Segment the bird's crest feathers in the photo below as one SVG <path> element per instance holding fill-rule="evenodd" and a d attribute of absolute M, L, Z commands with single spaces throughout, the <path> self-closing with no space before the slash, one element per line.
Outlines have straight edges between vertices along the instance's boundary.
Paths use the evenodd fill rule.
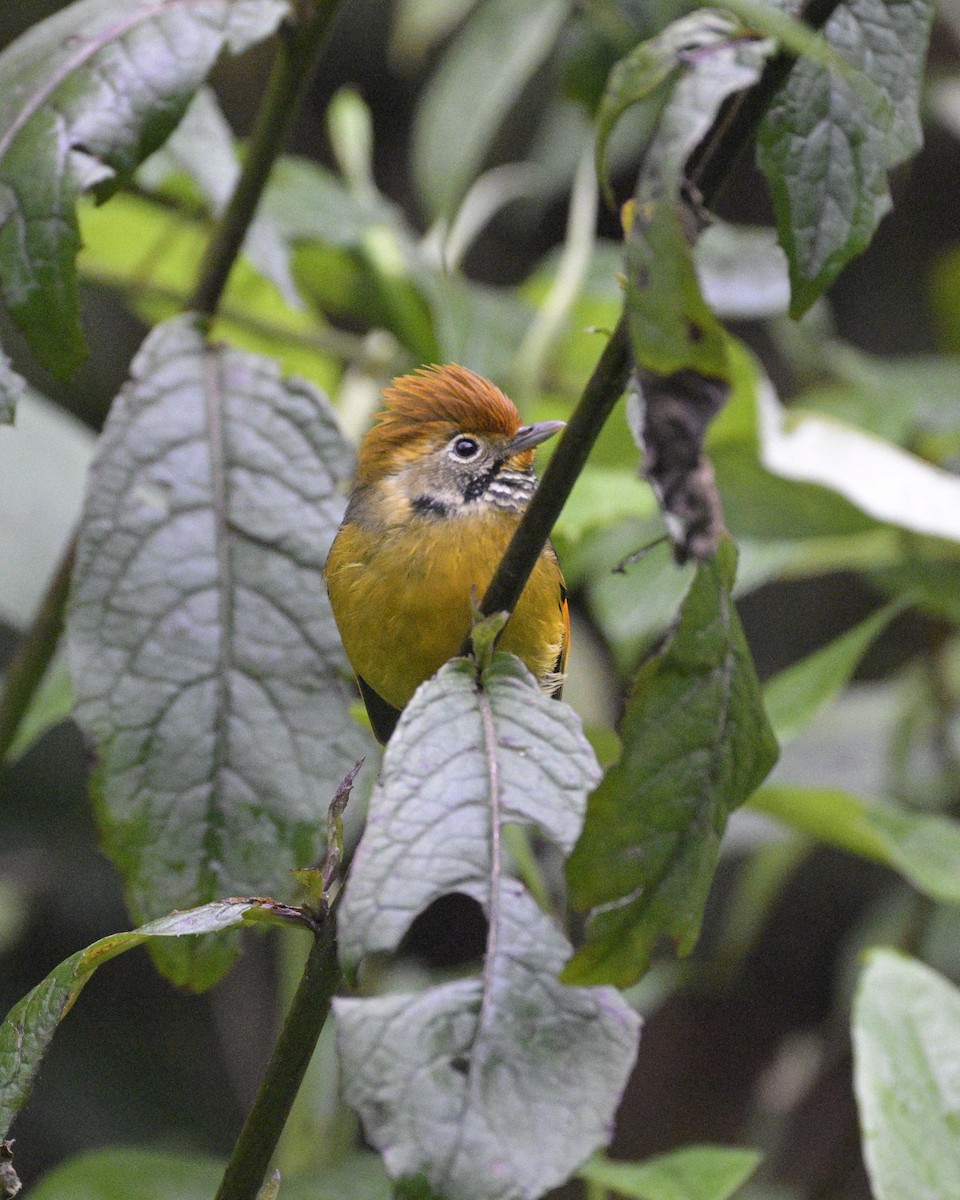
<path fill-rule="evenodd" d="M 489 380 L 461 366 L 450 364 L 421 368 L 417 372 L 397 378 L 384 392 L 384 408 L 378 415 L 378 423 L 368 432 L 359 452 L 357 477 L 362 481 L 370 481 L 387 473 L 406 458 L 419 452 L 425 441 L 441 440 L 462 432 L 512 437 L 521 426 L 520 414 L 511 400 Z"/>

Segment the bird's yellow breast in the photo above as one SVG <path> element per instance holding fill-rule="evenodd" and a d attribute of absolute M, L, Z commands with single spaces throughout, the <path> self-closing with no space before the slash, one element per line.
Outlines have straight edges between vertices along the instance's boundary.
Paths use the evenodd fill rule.
<path fill-rule="evenodd" d="M 519 520 L 519 514 L 495 511 L 468 517 L 437 521 L 414 521 L 401 528 L 374 532 L 356 523 L 343 525 L 332 547 L 325 570 L 330 599 L 346 652 L 355 671 L 388 703 L 402 710 L 419 684 L 460 651 L 470 627 L 471 589 L 480 600 Z M 553 551 L 547 548 L 540 558 L 504 632 L 499 647 L 520 657 L 539 679 L 544 680 L 554 671 L 564 645 L 561 572 Z"/>

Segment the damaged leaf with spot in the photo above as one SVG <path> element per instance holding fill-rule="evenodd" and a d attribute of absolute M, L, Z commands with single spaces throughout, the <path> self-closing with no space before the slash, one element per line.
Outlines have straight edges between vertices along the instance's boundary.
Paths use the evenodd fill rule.
<path fill-rule="evenodd" d="M 289 894 L 289 869 L 315 860 L 322 838 L 327 799 L 369 743 L 349 717 L 341 677 L 346 668 L 320 572 L 345 505 L 340 486 L 352 471 L 353 458 L 324 396 L 307 384 L 282 380 L 275 364 L 256 355 L 206 343 L 195 319 L 183 316 L 157 327 L 138 352 L 130 380 L 112 406 L 93 465 L 83 516 L 67 621 L 68 648 L 76 698 L 75 717 L 92 742 L 97 760 L 94 788 L 103 846 L 123 875 L 129 907 L 138 921 L 226 895 Z M 163 969 L 179 982 L 197 988 L 212 983 L 231 961 L 233 948 L 216 939 L 158 945 L 153 950 Z"/>
<path fill-rule="evenodd" d="M 705 428 L 725 401 L 730 381 L 727 335 L 702 295 L 692 254 L 704 217 L 684 175 L 689 158 L 709 131 L 724 100 L 755 83 L 774 43 L 756 38 L 735 19 L 710 9 L 682 18 L 615 67 L 601 109 L 598 149 L 600 162 L 612 119 L 635 101 L 650 111 L 652 127 L 631 204 L 626 208 L 626 316 L 636 370 L 633 377 L 635 434 L 645 453 L 645 473 L 658 496 L 678 561 L 709 558 L 715 551 L 724 528 L 720 500 L 702 445 Z"/>
<path fill-rule="evenodd" d="M 370 952 L 395 950 L 411 923 L 431 902 L 454 891 L 478 900 L 488 919 L 488 932 L 483 973 L 416 993 L 335 1001 L 346 1100 L 361 1114 L 367 1137 L 382 1153 L 392 1178 L 426 1181 L 432 1193 L 447 1200 L 531 1200 L 562 1181 L 609 1136 L 610 1121 L 633 1062 L 639 1030 L 639 1019 L 612 988 L 565 987 L 556 977 L 571 950 L 563 934 L 518 881 L 506 875 L 501 836 L 505 824 L 532 825 L 568 854 L 580 830 L 587 794 L 600 772 L 576 717 L 566 705 L 542 695 L 526 668 L 514 657 L 498 653 L 481 673 L 470 660 L 453 660 L 420 688 L 402 715 L 385 754 L 382 774 L 372 796 L 367 828 L 355 859 L 337 923 L 341 957 L 349 970 Z"/>

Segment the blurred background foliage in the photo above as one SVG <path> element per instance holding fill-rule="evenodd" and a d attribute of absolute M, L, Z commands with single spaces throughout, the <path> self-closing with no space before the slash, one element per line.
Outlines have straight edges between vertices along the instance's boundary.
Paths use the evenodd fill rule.
<path fill-rule="evenodd" d="M 595 204 L 590 115 L 616 58 L 688 7 L 679 0 L 348 0 L 342 7 L 290 150 L 277 171 L 246 257 L 234 274 L 216 328 L 228 340 L 270 354 L 330 392 L 351 437 L 361 434 L 386 380 L 424 361 L 459 361 L 496 379 L 534 420 L 569 413 L 621 308 L 617 214 Z M 960 976 L 958 911 L 904 885 L 879 852 L 854 854 L 817 842 L 814 820 L 799 816 L 792 833 L 750 810 L 733 820 L 700 947 L 691 962 L 662 957 L 635 1000 L 648 1019 L 638 1065 L 621 1111 L 613 1154 L 636 1159 L 701 1140 L 756 1146 L 767 1155 L 749 1195 L 766 1200 L 867 1196 L 851 1089 L 847 1015 L 858 949 L 881 938 L 922 955 L 955 980 Z M 955 544 L 877 520 L 831 491 L 766 475 L 732 430 L 733 408 L 712 445 L 730 526 L 741 545 L 740 610 L 762 680 L 827 644 L 895 596 L 912 601 L 885 615 L 850 688 L 787 748 L 772 783 L 841 789 L 941 814 L 960 809 L 960 558 Z M 873 241 L 799 327 L 787 321 L 784 264 L 763 234 L 745 244 L 722 226 L 705 239 L 701 262 L 707 295 L 760 358 L 783 400 L 863 428 L 953 472 L 960 468 L 960 7 L 940 2 L 924 99 L 925 149 L 893 179 L 895 207 Z M 17 440 L 0 433 L 3 654 L 10 655 L 53 568 L 77 511 L 93 439 L 148 324 L 182 307 L 231 170 L 223 115 L 240 140 L 248 131 L 270 62 L 268 45 L 218 67 L 213 81 L 220 108 L 204 95 L 183 131 L 107 206 L 82 208 L 84 319 L 91 357 L 71 384 L 55 383 L 30 361 L 13 329 L 1 331 L 16 365 L 55 406 L 30 405 L 18 415 Z M 180 1153 L 226 1155 L 271 1045 L 280 1002 L 297 968 L 259 935 L 226 980 L 203 998 L 184 997 L 156 975 L 142 951 L 122 957 L 99 976 L 63 1028 L 17 1127 L 19 1172 L 28 1185 L 56 1163 L 86 1150 L 137 1143 Z M 58 723 L 0 775 L 0 1000 L 5 1010 L 69 952 L 127 924 L 118 879 L 99 852 L 86 798 L 86 752 L 73 726 Z M 576 623 L 569 692 L 606 760 L 616 757 L 615 725 L 631 671 L 664 631 L 690 578 L 662 545 L 622 574 L 611 569 L 661 530 L 621 408 L 614 416 L 555 533 L 573 598 Z M 317 1070 L 286 1140 L 284 1164 L 313 1167 L 353 1135 L 352 1120 L 337 1106 L 331 1071 Z M 475 913 L 451 900 L 430 911 L 407 941 L 409 971 L 472 960 L 483 944 Z M 759 174 L 744 160 L 722 197 L 718 214 L 741 225 L 770 225 L 769 201 Z M 626 119 L 610 151 L 619 199 L 632 192 L 637 135 Z M 0 9 L 0 45 L 62 5 L 24 0 Z M 51 712 L 62 710 L 62 676 L 50 679 Z M 368 1195 L 383 1187 L 374 1176 L 354 1186 Z"/>

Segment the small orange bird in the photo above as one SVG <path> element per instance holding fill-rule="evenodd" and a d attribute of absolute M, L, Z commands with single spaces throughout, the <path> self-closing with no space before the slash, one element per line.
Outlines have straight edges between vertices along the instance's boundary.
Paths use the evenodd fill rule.
<path fill-rule="evenodd" d="M 384 394 L 385 407 L 360 447 L 355 485 L 324 570 L 334 615 L 376 736 L 385 743 L 416 688 L 460 651 L 471 626 L 471 594 L 482 597 L 534 490 L 534 448 L 564 426 L 557 420 L 523 426 L 515 405 L 488 380 L 458 365 L 429 367 L 396 379 Z M 562 574 L 553 548 L 546 546 L 501 637 L 500 648 L 518 655 L 547 692 L 560 695 L 569 639 L 569 616 Z"/>

